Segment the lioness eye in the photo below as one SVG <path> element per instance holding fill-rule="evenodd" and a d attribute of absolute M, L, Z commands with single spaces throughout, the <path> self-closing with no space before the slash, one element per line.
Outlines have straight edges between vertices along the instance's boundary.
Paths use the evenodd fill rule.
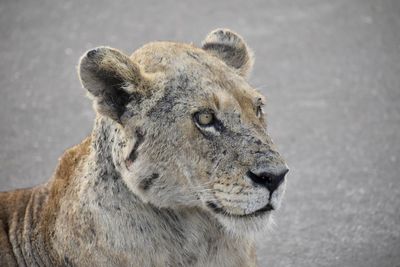
<path fill-rule="evenodd" d="M 224 130 L 225 128 L 222 122 L 216 117 L 215 113 L 211 110 L 202 110 L 204 111 L 200 111 L 193 114 L 193 119 L 195 124 L 200 131 L 204 134 L 206 134 L 216 136 L 220 135 Z"/>
<path fill-rule="evenodd" d="M 214 115 L 211 113 L 202 113 L 198 115 L 198 123 L 203 126 L 208 125 L 212 123 L 214 119 Z"/>

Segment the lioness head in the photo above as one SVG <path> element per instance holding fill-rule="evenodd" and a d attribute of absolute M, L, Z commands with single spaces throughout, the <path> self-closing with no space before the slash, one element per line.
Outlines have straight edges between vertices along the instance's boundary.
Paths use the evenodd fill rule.
<path fill-rule="evenodd" d="M 143 201 L 161 208 L 197 207 L 209 211 L 228 229 L 236 233 L 256 230 L 266 224 L 270 213 L 279 207 L 284 190 L 287 166 L 275 148 L 267 132 L 263 111 L 264 97 L 245 80 L 253 63 L 252 54 L 242 38 L 237 34 L 227 29 L 217 29 L 208 35 L 200 48 L 187 44 L 168 42 L 156 42 L 147 44 L 133 53 L 130 57 L 117 50 L 106 47 L 100 47 L 89 51 L 80 59 L 79 72 L 82 84 L 92 98 L 99 116 L 115 127 L 112 148 L 115 167 L 130 190 Z"/>

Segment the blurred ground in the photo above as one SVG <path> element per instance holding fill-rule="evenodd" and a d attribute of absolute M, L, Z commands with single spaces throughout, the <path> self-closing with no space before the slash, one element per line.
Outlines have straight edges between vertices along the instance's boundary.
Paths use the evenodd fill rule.
<path fill-rule="evenodd" d="M 130 52 L 151 40 L 174 40 L 199 43 L 210 30 L 219 27 L 228 27 L 242 34 L 256 53 L 256 62 L 251 82 L 268 96 L 267 108 L 270 132 L 291 167 L 285 203 L 276 218 L 276 226 L 264 237 L 260 237 L 258 253 L 261 266 L 389 266 L 400 266 L 400 9 L 400 1 L 347 0 L 327 1 L 316 0 L 294 1 L 285 0 L 265 1 L 94 1 L 31 1 L 1 0 L 0 5 L 0 191 L 29 186 L 44 182 L 49 178 L 63 149 L 79 142 L 91 131 L 94 114 L 77 78 L 75 66 L 85 50 L 100 45 L 108 45 Z"/>

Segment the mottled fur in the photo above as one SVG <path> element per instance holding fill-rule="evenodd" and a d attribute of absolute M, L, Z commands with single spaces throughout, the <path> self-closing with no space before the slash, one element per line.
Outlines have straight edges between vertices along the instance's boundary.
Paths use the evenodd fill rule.
<path fill-rule="evenodd" d="M 92 134 L 79 145 L 66 151 L 60 161 L 54 176 L 47 184 L 29 189 L 0 193 L 0 266 L 250 266 L 256 266 L 255 248 L 252 234 L 266 227 L 272 209 L 278 208 L 284 189 L 284 182 L 272 191 L 251 179 L 248 172 L 257 173 L 266 170 L 270 173 L 281 173 L 287 166 L 276 151 L 267 133 L 263 115 L 259 112 L 264 98 L 245 81 L 252 64 L 252 55 L 241 37 L 229 30 L 220 29 L 212 32 L 205 40 L 202 48 L 186 44 L 167 42 L 156 42 L 145 45 L 129 57 L 114 49 L 102 47 L 87 52 L 81 59 L 79 73 L 82 84 L 93 100 L 95 109 L 98 113 Z M 211 126 L 200 125 L 195 116 L 198 112 L 212 112 L 215 119 Z M 270 210 L 263 210 L 267 204 Z"/>

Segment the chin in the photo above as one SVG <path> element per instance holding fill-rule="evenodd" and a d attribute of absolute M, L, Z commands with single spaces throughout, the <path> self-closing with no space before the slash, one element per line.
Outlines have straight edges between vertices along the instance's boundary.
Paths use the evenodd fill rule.
<path fill-rule="evenodd" d="M 216 214 L 216 219 L 220 222 L 228 233 L 236 237 L 241 237 L 254 238 L 257 234 L 265 232 L 270 227 L 272 220 L 272 216 L 271 211 L 267 211 L 261 214 L 245 216 L 232 216 L 228 215 Z"/>

